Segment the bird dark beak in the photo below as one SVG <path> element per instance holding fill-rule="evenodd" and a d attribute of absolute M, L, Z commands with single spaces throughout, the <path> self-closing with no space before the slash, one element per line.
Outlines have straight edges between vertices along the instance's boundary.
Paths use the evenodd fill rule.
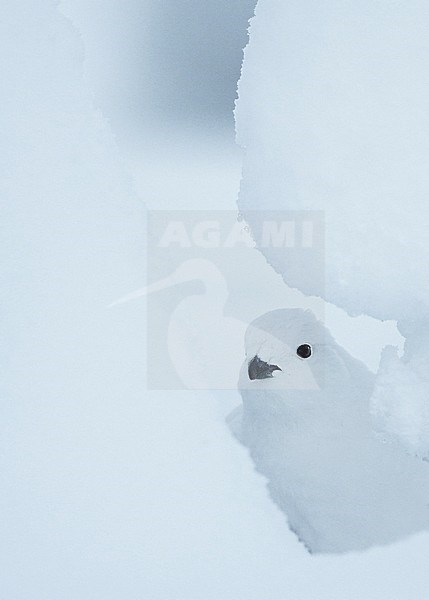
<path fill-rule="evenodd" d="M 248 371 L 249 379 L 251 380 L 273 378 L 273 371 L 282 371 L 277 365 L 271 365 L 263 361 L 256 355 L 250 362 L 248 366 Z"/>

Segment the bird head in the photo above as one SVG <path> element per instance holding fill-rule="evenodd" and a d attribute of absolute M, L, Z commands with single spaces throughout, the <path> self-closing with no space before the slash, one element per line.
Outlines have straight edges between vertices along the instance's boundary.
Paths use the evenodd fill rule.
<path fill-rule="evenodd" d="M 339 435 L 355 436 L 368 425 L 369 413 L 369 396 L 373 387 L 373 376 L 364 365 L 347 353 L 334 339 L 328 330 L 309 310 L 295 309 L 279 309 L 264 314 L 250 324 L 245 335 L 246 356 L 241 369 L 238 386 L 243 400 L 246 427 L 252 430 L 262 427 L 268 428 L 271 436 L 281 429 L 277 427 L 281 422 L 290 432 L 295 429 L 299 438 L 303 430 L 312 431 L 313 438 L 320 436 L 329 438 Z M 284 444 L 283 436 L 279 443 Z"/>
<path fill-rule="evenodd" d="M 248 327 L 245 338 L 245 347 L 246 357 L 240 374 L 239 389 L 267 390 L 282 389 L 291 391 L 321 390 L 332 384 L 340 376 L 345 373 L 345 367 L 339 347 L 327 329 L 309 310 L 295 309 L 279 309 L 267 313 L 259 317 Z"/>

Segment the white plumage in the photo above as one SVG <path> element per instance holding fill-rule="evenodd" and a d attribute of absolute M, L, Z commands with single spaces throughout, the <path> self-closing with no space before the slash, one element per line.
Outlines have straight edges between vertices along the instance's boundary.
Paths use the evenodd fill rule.
<path fill-rule="evenodd" d="M 242 408 L 231 417 L 231 425 L 240 441 L 247 446 L 258 470 L 267 477 L 270 494 L 287 515 L 290 526 L 311 552 L 344 552 L 392 542 L 400 538 L 429 527 L 429 465 L 417 458 L 406 453 L 401 446 L 374 433 L 371 420 L 370 401 L 374 379 L 364 365 L 346 353 L 311 312 L 297 309 L 282 309 L 267 313 L 252 323 L 246 334 L 246 355 L 239 381 L 243 402 Z M 261 379 L 249 379 L 249 366 L 256 355 L 264 363 L 280 367 L 272 375 Z M 311 346 L 312 354 L 308 359 L 299 358 L 297 348 L 304 344 Z"/>

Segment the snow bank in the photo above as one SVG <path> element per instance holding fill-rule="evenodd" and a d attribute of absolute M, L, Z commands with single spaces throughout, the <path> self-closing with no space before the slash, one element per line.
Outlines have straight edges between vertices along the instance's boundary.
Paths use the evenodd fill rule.
<path fill-rule="evenodd" d="M 427 315 L 429 304 L 427 231 L 429 224 L 427 197 L 429 189 L 429 122 L 427 109 L 429 98 L 429 8 L 422 0 L 404 3 L 387 0 L 349 3 L 335 2 L 260 0 L 250 30 L 250 44 L 246 49 L 236 113 L 238 140 L 246 152 L 239 206 L 244 213 L 250 209 L 321 210 L 325 212 L 326 240 L 326 290 L 298 276 L 294 277 L 285 257 L 266 255 L 287 282 L 308 294 L 324 295 L 326 299 L 354 314 L 364 313 L 382 319 L 409 319 L 418 312 Z"/>
<path fill-rule="evenodd" d="M 410 453 L 425 459 L 429 459 L 429 408 L 428 404 L 429 390 L 429 378 L 427 374 L 426 365 L 417 365 L 415 360 L 408 360 L 407 355 L 401 359 L 396 348 L 388 346 L 383 351 L 371 401 L 371 408 L 374 419 L 374 427 L 383 438 L 400 444 Z"/>
<path fill-rule="evenodd" d="M 106 304 L 142 284 L 143 261 L 141 216 L 124 165 L 104 121 L 95 111 L 81 76 L 83 51 L 74 28 L 56 11 L 56 2 L 4 2 L 1 6 L 1 62 L 4 101 L 1 122 L 7 153 L 1 172 L 6 201 L 2 208 L 4 257 L 0 283 L 7 326 L 7 375 L 3 380 L 1 431 L 2 515 L 0 542 L 2 596 L 16 600 L 96 599 L 206 600 L 286 600 L 414 599 L 424 597 L 429 584 L 426 566 L 428 541 L 425 535 L 398 546 L 361 555 L 315 559 L 306 554 L 266 496 L 263 481 L 255 475 L 247 456 L 232 439 L 219 417 L 213 398 L 187 394 L 168 397 L 144 392 L 144 314 L 140 307 L 130 305 L 126 311 L 106 311 Z"/>

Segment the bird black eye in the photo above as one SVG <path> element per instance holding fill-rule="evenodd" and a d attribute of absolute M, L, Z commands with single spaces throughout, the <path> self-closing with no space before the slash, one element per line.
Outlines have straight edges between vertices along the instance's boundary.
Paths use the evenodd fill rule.
<path fill-rule="evenodd" d="M 301 358 L 306 359 L 310 357 L 312 353 L 312 349 L 310 345 L 308 344 L 303 344 L 298 347 L 296 351 L 297 355 Z"/>

